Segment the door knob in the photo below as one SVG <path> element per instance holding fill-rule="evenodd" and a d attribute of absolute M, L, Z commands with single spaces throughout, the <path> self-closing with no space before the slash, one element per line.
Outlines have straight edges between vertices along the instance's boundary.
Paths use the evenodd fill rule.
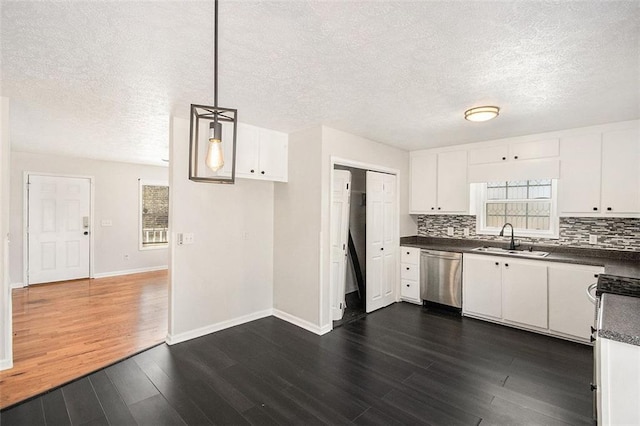
<path fill-rule="evenodd" d="M 384 247 L 381 247 L 380 249 L 381 251 L 384 250 Z"/>
<path fill-rule="evenodd" d="M 88 235 L 90 233 L 88 231 L 84 231 L 84 235 Z"/>

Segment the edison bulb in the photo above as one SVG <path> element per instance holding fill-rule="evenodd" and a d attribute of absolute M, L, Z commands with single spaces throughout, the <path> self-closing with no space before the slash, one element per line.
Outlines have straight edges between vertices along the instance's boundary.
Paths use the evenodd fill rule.
<path fill-rule="evenodd" d="M 206 164 L 214 173 L 224 166 L 224 160 L 221 140 L 222 136 L 222 125 L 218 120 L 210 122 L 209 133 L 209 144 L 207 154 L 205 161 Z"/>
<path fill-rule="evenodd" d="M 220 139 L 215 139 L 211 138 L 213 139 L 209 139 L 209 144 L 206 159 L 205 161 L 208 168 L 215 172 L 222 168 L 224 165 L 222 143 Z"/>

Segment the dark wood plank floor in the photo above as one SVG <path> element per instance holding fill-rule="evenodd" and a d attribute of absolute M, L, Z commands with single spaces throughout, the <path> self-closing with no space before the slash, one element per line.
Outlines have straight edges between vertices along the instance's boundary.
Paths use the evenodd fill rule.
<path fill-rule="evenodd" d="M 589 387 L 592 372 L 590 347 L 479 321 L 426 310 L 419 306 L 399 303 L 371 314 L 320 337 L 272 317 L 259 320 L 173 346 L 161 345 L 1 413 L 1 425 L 58 425 L 109 424 L 114 425 L 253 424 L 260 425 L 283 424 L 297 425 L 318 424 L 438 424 L 442 425 L 591 424 L 591 393 Z"/>

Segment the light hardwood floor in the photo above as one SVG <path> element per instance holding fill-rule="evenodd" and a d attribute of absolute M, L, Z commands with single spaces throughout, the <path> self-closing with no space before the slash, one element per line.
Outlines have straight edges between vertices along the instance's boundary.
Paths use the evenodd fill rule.
<path fill-rule="evenodd" d="M 168 313 L 168 271 L 153 272 L 92 280 L 87 279 L 33 286 L 26 288 L 13 290 L 13 339 L 14 365 L 12 369 L 0 372 L 0 408 L 6 407 L 87 374 L 163 341 L 167 335 Z"/>

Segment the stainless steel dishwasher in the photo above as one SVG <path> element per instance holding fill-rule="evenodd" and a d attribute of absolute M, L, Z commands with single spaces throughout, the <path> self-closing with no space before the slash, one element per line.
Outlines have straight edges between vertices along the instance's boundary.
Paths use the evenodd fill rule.
<path fill-rule="evenodd" d="M 462 307 L 462 253 L 447 252 L 421 249 L 420 270 L 420 294 L 423 301 L 433 302 L 458 308 Z"/>

